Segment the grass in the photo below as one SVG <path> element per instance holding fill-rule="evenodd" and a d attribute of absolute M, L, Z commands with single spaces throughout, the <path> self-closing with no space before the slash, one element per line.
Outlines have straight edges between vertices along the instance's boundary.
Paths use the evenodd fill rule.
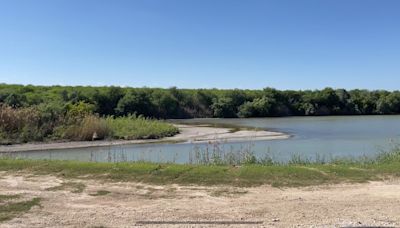
<path fill-rule="evenodd" d="M 139 162 L 131 163 L 101 163 L 66 161 L 26 160 L 0 159 L 0 171 L 23 171 L 35 174 L 53 174 L 68 178 L 82 178 L 97 179 L 113 181 L 130 181 L 154 184 L 211 185 L 254 186 L 267 184 L 277 187 L 304 186 L 340 183 L 357 183 L 383 179 L 391 177 L 400 177 L 400 151 L 394 151 L 394 152 L 383 154 L 374 160 L 352 161 L 336 161 L 324 164 L 299 161 L 299 164 L 247 164 L 239 166 L 221 165 L 196 165 L 160 164 Z M 58 188 L 65 187 L 65 184 Z"/>
<path fill-rule="evenodd" d="M 156 139 L 175 135 L 179 132 L 178 128 L 168 123 L 152 119 L 142 117 L 130 116 L 124 117 L 117 117 L 119 118 L 108 117 L 106 120 L 107 124 L 112 132 L 112 137 L 119 139 Z"/>
<path fill-rule="evenodd" d="M 0 222 L 7 221 L 19 216 L 24 213 L 28 212 L 32 207 L 41 205 L 40 204 L 40 198 L 34 198 L 32 199 L 27 201 L 17 202 L 10 202 L 4 205 L 0 205 Z"/>
<path fill-rule="evenodd" d="M 92 115 L 85 116 L 81 121 L 69 126 L 58 128 L 58 134 L 63 136 L 61 138 L 77 141 L 85 141 L 107 139 L 124 139 L 128 140 L 139 139 L 156 139 L 176 135 L 180 130 L 171 124 L 157 120 L 133 115 L 122 117 L 115 117 L 111 116 L 106 118 L 99 117 Z"/>
<path fill-rule="evenodd" d="M 4 203 L 3 202 L 11 200 L 20 198 L 20 195 L 0 195 L 0 203 Z"/>

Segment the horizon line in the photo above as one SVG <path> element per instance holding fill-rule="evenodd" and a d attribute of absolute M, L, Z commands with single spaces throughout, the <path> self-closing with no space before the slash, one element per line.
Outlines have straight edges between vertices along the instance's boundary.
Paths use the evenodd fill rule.
<path fill-rule="evenodd" d="M 146 89 L 144 88 L 153 89 L 169 89 L 174 88 L 182 90 L 251 90 L 255 91 L 259 90 L 263 90 L 267 88 L 275 89 L 281 91 L 318 91 L 326 89 L 340 90 L 341 89 L 348 91 L 356 90 L 377 91 L 382 91 L 395 92 L 400 90 L 396 90 L 377 88 L 372 89 L 366 88 L 350 88 L 338 87 L 328 86 L 316 88 L 305 88 L 307 89 L 302 88 L 297 89 L 279 88 L 271 86 L 267 86 L 260 88 L 228 88 L 206 87 L 189 87 L 191 88 L 186 87 L 170 86 L 166 87 L 160 86 L 135 86 L 129 85 L 107 84 L 103 85 L 85 84 L 43 84 L 21 83 L 12 83 L 0 82 L 0 85 L 28 86 L 47 87 L 114 87 L 138 89 L 141 88 Z"/>

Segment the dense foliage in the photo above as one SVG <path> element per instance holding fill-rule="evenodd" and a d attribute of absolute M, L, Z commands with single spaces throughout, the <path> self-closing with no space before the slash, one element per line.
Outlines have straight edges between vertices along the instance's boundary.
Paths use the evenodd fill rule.
<path fill-rule="evenodd" d="M 71 108 L 71 105 L 82 104 L 92 112 L 102 116 L 123 116 L 134 114 L 163 119 L 168 118 L 220 117 L 254 117 L 304 115 L 349 115 L 382 114 L 400 114 L 400 92 L 356 90 L 347 91 L 343 89 L 336 89 L 328 88 L 321 90 L 309 91 L 280 91 L 270 88 L 262 90 L 236 90 L 200 89 L 178 89 L 174 87 L 169 89 L 149 88 L 94 87 L 70 86 L 29 86 L 0 84 L 0 103 L 13 107 L 38 107 L 42 110 L 47 110 L 46 118 L 51 118 Z"/>
<path fill-rule="evenodd" d="M 20 107 L 16 108 L 4 104 L 0 106 L 0 144 L 7 144 L 22 143 L 36 141 L 49 141 L 56 140 L 79 141 L 99 140 L 108 138 L 113 139 L 152 139 L 170 136 L 178 133 L 178 129 L 172 125 L 164 122 L 139 116 L 131 115 L 124 117 L 115 117 L 111 116 L 105 117 L 101 117 L 93 113 L 94 106 L 83 102 L 79 102 L 75 104 L 69 104 L 62 108 L 55 106 L 48 106 L 48 104 L 44 104 L 28 107 Z"/>

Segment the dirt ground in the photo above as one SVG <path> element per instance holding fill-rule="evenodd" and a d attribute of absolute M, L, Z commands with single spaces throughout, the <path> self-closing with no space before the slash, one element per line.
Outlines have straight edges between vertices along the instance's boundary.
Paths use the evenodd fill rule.
<path fill-rule="evenodd" d="M 0 194 L 4 195 L 19 194 L 26 198 L 41 197 L 41 206 L 35 206 L 29 212 L 11 220 L 0 223 L 0 227 L 164 227 L 318 227 L 381 226 L 400 227 L 400 181 L 374 182 L 363 184 L 351 184 L 298 188 L 290 188 L 280 189 L 267 186 L 248 188 L 184 186 L 171 185 L 165 186 L 146 185 L 139 183 L 119 183 L 103 182 L 92 180 L 67 180 L 52 176 L 37 176 L 9 174 L 2 172 L 0 176 Z"/>

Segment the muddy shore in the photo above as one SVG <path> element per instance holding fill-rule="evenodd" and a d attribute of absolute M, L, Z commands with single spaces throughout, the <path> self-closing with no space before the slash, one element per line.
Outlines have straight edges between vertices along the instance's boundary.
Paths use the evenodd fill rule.
<path fill-rule="evenodd" d="M 206 143 L 221 142 L 234 142 L 264 140 L 286 139 L 290 137 L 289 135 L 283 133 L 277 132 L 258 130 L 238 129 L 214 127 L 199 125 L 189 125 L 175 124 L 180 129 L 180 133 L 174 136 L 160 139 L 130 140 L 113 140 L 91 141 L 67 142 L 36 143 L 32 143 L 4 146 L 0 146 L 0 153 L 46 150 L 61 149 L 86 148 L 91 147 L 111 146 L 116 145 L 143 144 L 152 143 L 201 143 L 208 142 Z"/>

